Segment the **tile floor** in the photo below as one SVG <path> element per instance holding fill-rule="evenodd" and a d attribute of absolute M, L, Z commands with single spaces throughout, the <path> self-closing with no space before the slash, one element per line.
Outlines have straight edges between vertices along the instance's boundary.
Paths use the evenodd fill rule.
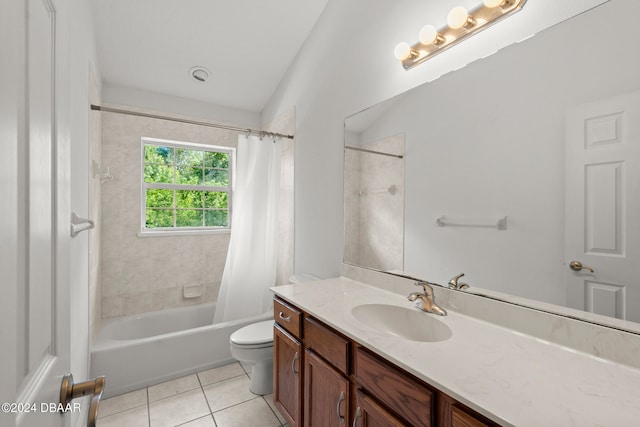
<path fill-rule="evenodd" d="M 97 427 L 171 427 L 175 426 L 194 427 L 275 427 L 286 426 L 285 421 L 272 404 L 272 395 L 259 396 L 249 392 L 249 375 L 238 362 L 228 365 L 190 375 L 104 400 L 100 404 Z"/>

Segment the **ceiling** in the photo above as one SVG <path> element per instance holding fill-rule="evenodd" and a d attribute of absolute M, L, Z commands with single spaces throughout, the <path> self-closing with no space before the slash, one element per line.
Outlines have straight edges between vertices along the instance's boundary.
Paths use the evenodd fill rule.
<path fill-rule="evenodd" d="M 271 97 L 324 8 L 328 0 L 134 0 L 90 0 L 94 23 L 100 72 L 104 84 L 128 87 L 256 112 L 260 112 Z M 192 78 L 189 71 L 192 66 L 205 66 L 210 72 L 210 77 L 204 84 Z"/>

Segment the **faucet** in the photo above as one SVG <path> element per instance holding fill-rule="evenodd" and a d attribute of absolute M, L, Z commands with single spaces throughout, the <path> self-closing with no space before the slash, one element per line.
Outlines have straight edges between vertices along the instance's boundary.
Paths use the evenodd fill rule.
<path fill-rule="evenodd" d="M 446 316 L 447 314 L 446 310 L 438 306 L 435 302 L 432 286 L 434 284 L 424 281 L 420 281 L 415 283 L 416 286 L 422 286 L 425 293 L 415 292 L 410 294 L 407 298 L 411 301 L 415 301 L 418 299 L 420 300 L 417 305 L 421 310 L 429 313 L 433 313 L 442 316 Z"/>
<path fill-rule="evenodd" d="M 465 275 L 464 273 L 461 273 L 451 279 L 448 283 L 448 287 L 451 289 L 457 290 L 461 290 L 466 288 L 470 288 L 468 284 L 463 282 L 459 282 L 459 279 Z"/>

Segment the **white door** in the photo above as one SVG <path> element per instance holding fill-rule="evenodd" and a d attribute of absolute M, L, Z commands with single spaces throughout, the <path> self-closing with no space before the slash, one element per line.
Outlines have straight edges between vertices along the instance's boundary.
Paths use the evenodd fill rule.
<path fill-rule="evenodd" d="M 579 106 L 569 111 L 567 118 L 566 181 L 566 265 L 567 302 L 570 307 L 640 323 L 640 91 L 626 94 Z M 581 263 L 585 268 L 575 271 L 568 268 L 573 260 Z"/>
<path fill-rule="evenodd" d="M 56 121 L 57 102 L 55 97 L 56 67 L 56 16 L 54 4 L 49 0 L 0 0 L 0 46 L 2 53 L 2 69 L 0 105 L 0 135 L 2 139 L 1 168 L 2 219 L 1 223 L 2 293 L 0 297 L 1 350 L 0 377 L 0 426 L 69 426 L 70 413 L 57 412 L 63 375 L 69 372 L 70 363 L 69 310 L 69 276 L 70 204 L 68 133 Z"/>

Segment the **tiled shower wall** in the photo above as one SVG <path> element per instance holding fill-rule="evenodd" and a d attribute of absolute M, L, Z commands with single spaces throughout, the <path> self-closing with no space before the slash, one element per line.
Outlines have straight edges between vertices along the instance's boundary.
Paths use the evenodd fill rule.
<path fill-rule="evenodd" d="M 114 179 L 102 185 L 102 245 L 101 268 L 101 306 L 102 318 L 120 316 L 215 301 L 217 296 L 224 267 L 230 237 L 229 233 L 156 237 L 138 237 L 141 224 L 141 137 L 148 137 L 203 144 L 236 147 L 238 132 L 214 128 L 114 113 L 102 113 L 102 164 L 110 169 Z M 183 298 L 183 288 L 187 285 L 200 285 L 202 290 L 200 298 Z M 292 266 L 292 259 L 281 261 Z M 283 163 L 293 166 L 292 161 Z"/>
<path fill-rule="evenodd" d="M 403 270 L 404 224 L 404 164 L 402 159 L 381 155 L 345 149 L 345 183 L 344 191 L 345 217 L 344 260 L 348 263 L 384 271 Z M 404 134 L 399 134 L 366 144 L 363 148 L 386 153 L 397 154 L 404 154 Z"/>

